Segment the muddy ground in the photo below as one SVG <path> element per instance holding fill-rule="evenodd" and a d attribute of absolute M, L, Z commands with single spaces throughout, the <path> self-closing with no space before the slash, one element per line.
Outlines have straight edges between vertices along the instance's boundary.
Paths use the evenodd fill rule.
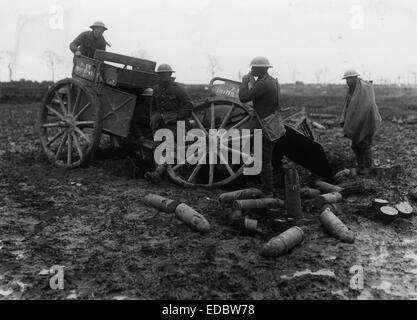
<path fill-rule="evenodd" d="M 131 179 L 123 158 L 97 159 L 89 167 L 68 171 L 59 169 L 48 163 L 43 154 L 34 128 L 38 105 L 21 105 L 7 104 L 0 107 L 0 299 L 271 299 L 417 299 L 417 217 L 406 219 L 399 218 L 389 225 L 383 224 L 368 210 L 371 198 L 385 198 L 394 204 L 406 199 L 409 190 L 417 184 L 417 125 L 413 118 L 417 109 L 415 103 L 417 94 L 411 96 L 378 97 L 384 121 L 383 128 L 375 138 L 375 159 L 377 164 L 386 168 L 383 174 L 373 177 L 378 187 L 373 193 L 344 200 L 340 217 L 357 236 L 355 244 L 345 244 L 331 237 L 321 228 L 317 212 L 305 201 L 305 218 L 297 223 L 305 232 L 304 242 L 288 254 L 277 259 L 264 259 L 259 254 L 259 248 L 275 233 L 266 220 L 257 214 L 250 217 L 260 218 L 265 235 L 245 236 L 230 226 L 227 218 L 230 208 L 219 204 L 217 198 L 222 190 L 183 189 L 167 181 L 158 187 L 140 179 Z M 196 233 L 170 214 L 160 212 L 143 204 L 142 199 L 149 191 L 187 203 L 203 214 L 211 222 L 211 231 L 207 234 Z M 343 138 L 339 129 L 331 120 L 314 119 L 328 127 L 320 136 L 334 170 L 352 167 L 354 160 L 348 140 Z M 64 266 L 64 290 L 51 290 L 48 269 L 55 265 Z M 363 267 L 364 289 L 354 290 L 350 285 L 352 275 L 350 271 L 353 266 Z M 310 110 L 315 113 L 338 114 L 341 107 L 315 107 Z M 307 173 L 300 170 L 304 183 L 310 179 Z"/>

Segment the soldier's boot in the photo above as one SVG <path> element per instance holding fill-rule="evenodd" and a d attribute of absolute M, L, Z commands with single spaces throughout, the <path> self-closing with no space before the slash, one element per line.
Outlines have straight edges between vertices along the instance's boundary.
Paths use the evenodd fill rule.
<path fill-rule="evenodd" d="M 357 167 L 357 171 L 358 173 L 363 171 L 364 167 L 363 160 L 363 152 L 360 150 L 355 150 L 354 152 L 356 157 Z"/>
<path fill-rule="evenodd" d="M 368 175 L 372 172 L 373 168 L 373 163 L 372 150 L 370 149 L 366 149 L 368 150 L 364 150 L 362 154 L 362 160 L 363 168 L 361 171 L 357 172 L 362 175 Z"/>
<path fill-rule="evenodd" d="M 166 170 L 166 166 L 164 165 L 158 165 L 154 171 L 145 173 L 144 178 L 150 182 L 154 183 L 158 183 L 162 181 L 163 175 Z"/>

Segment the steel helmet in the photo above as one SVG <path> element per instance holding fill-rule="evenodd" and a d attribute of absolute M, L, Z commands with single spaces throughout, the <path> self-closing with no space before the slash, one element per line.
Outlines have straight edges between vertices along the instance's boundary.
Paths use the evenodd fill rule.
<path fill-rule="evenodd" d="M 359 73 L 354 70 L 347 70 L 344 74 L 342 79 L 345 79 L 349 77 L 356 77 L 360 75 Z"/>
<path fill-rule="evenodd" d="M 105 25 L 102 21 L 97 21 L 95 22 L 89 27 L 93 29 L 94 28 L 102 28 L 106 30 L 108 30 Z"/>
<path fill-rule="evenodd" d="M 145 96 L 146 98 L 146 96 L 151 97 L 153 96 L 153 89 L 151 88 L 146 88 L 143 92 L 141 96 Z"/>
<path fill-rule="evenodd" d="M 157 73 L 169 72 L 173 73 L 175 72 L 171 67 L 170 65 L 166 64 L 161 64 L 157 69 Z"/>
<path fill-rule="evenodd" d="M 267 58 L 263 57 L 257 57 L 253 59 L 252 60 L 250 64 L 251 67 L 272 67 L 272 66 Z"/>

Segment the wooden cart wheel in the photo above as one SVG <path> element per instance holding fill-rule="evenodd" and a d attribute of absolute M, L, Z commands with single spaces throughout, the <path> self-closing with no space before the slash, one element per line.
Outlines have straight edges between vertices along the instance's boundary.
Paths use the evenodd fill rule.
<path fill-rule="evenodd" d="M 198 106 L 193 111 L 190 121 L 194 127 L 203 130 L 206 135 L 206 143 L 207 147 L 205 155 L 207 163 L 213 163 L 209 159 L 215 157 L 208 149 L 210 139 L 217 139 L 217 150 L 218 164 L 201 164 L 191 165 L 187 163 L 167 166 L 167 171 L 171 179 L 177 183 L 184 186 L 215 187 L 221 187 L 235 180 L 242 175 L 245 165 L 243 161 L 239 164 L 231 164 L 232 157 L 229 155 L 233 153 L 238 153 L 241 159 L 250 156 L 240 151 L 232 150 L 230 143 L 231 139 L 226 143 L 229 154 L 227 163 L 219 151 L 220 145 L 220 135 L 209 136 L 209 129 L 225 130 L 236 129 L 251 128 L 250 121 L 252 117 L 247 107 L 238 103 L 232 99 L 222 98 L 212 98 Z M 188 150 L 189 145 L 184 149 Z"/>
<path fill-rule="evenodd" d="M 90 160 L 100 142 L 102 130 L 102 121 L 98 99 L 80 80 L 69 78 L 60 81 L 53 85 L 48 91 L 41 106 L 38 122 L 41 142 L 43 149 L 51 162 L 61 167 L 70 168 L 75 168 L 85 163 Z"/>

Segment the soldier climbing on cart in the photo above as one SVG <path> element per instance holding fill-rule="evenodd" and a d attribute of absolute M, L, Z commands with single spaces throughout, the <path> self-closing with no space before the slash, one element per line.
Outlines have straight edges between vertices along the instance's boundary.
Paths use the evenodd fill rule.
<path fill-rule="evenodd" d="M 104 23 L 100 21 L 97 21 L 90 26 L 93 31 L 86 31 L 80 34 L 74 41 L 70 43 L 70 49 L 73 54 L 85 56 L 90 58 L 94 58 L 94 56 L 96 49 L 102 50 L 106 50 L 106 46 L 110 46 L 104 38 L 103 34 L 107 29 Z"/>
<path fill-rule="evenodd" d="M 175 78 L 171 76 L 175 71 L 167 64 L 162 64 L 156 69 L 160 79 L 159 84 L 154 87 L 153 96 L 150 113 L 150 123 L 153 133 L 160 129 L 164 128 L 169 129 L 176 135 L 177 121 L 186 121 L 190 117 L 193 106 L 192 102 L 185 89 L 176 83 Z M 148 172 L 144 175 L 146 179 L 152 182 L 159 182 L 162 178 L 162 176 L 166 169 L 166 164 L 162 165 L 157 165 L 156 169 L 152 172 Z"/>
<path fill-rule="evenodd" d="M 279 109 L 279 85 L 277 80 L 273 78 L 268 74 L 268 70 L 271 66 L 269 60 L 264 57 L 256 57 L 251 62 L 251 71 L 243 77 L 239 92 L 239 99 L 244 103 L 252 101 L 255 114 L 258 121 L 258 128 L 261 127 L 263 131 L 262 144 L 262 171 L 260 175 L 262 186 L 265 196 L 269 197 L 273 196 L 273 155 L 274 149 L 281 141 L 286 131 Z M 278 162 L 277 166 L 283 172 L 282 164 Z M 258 78 L 255 82 L 254 77 Z M 281 178 L 283 174 L 281 171 Z"/>

